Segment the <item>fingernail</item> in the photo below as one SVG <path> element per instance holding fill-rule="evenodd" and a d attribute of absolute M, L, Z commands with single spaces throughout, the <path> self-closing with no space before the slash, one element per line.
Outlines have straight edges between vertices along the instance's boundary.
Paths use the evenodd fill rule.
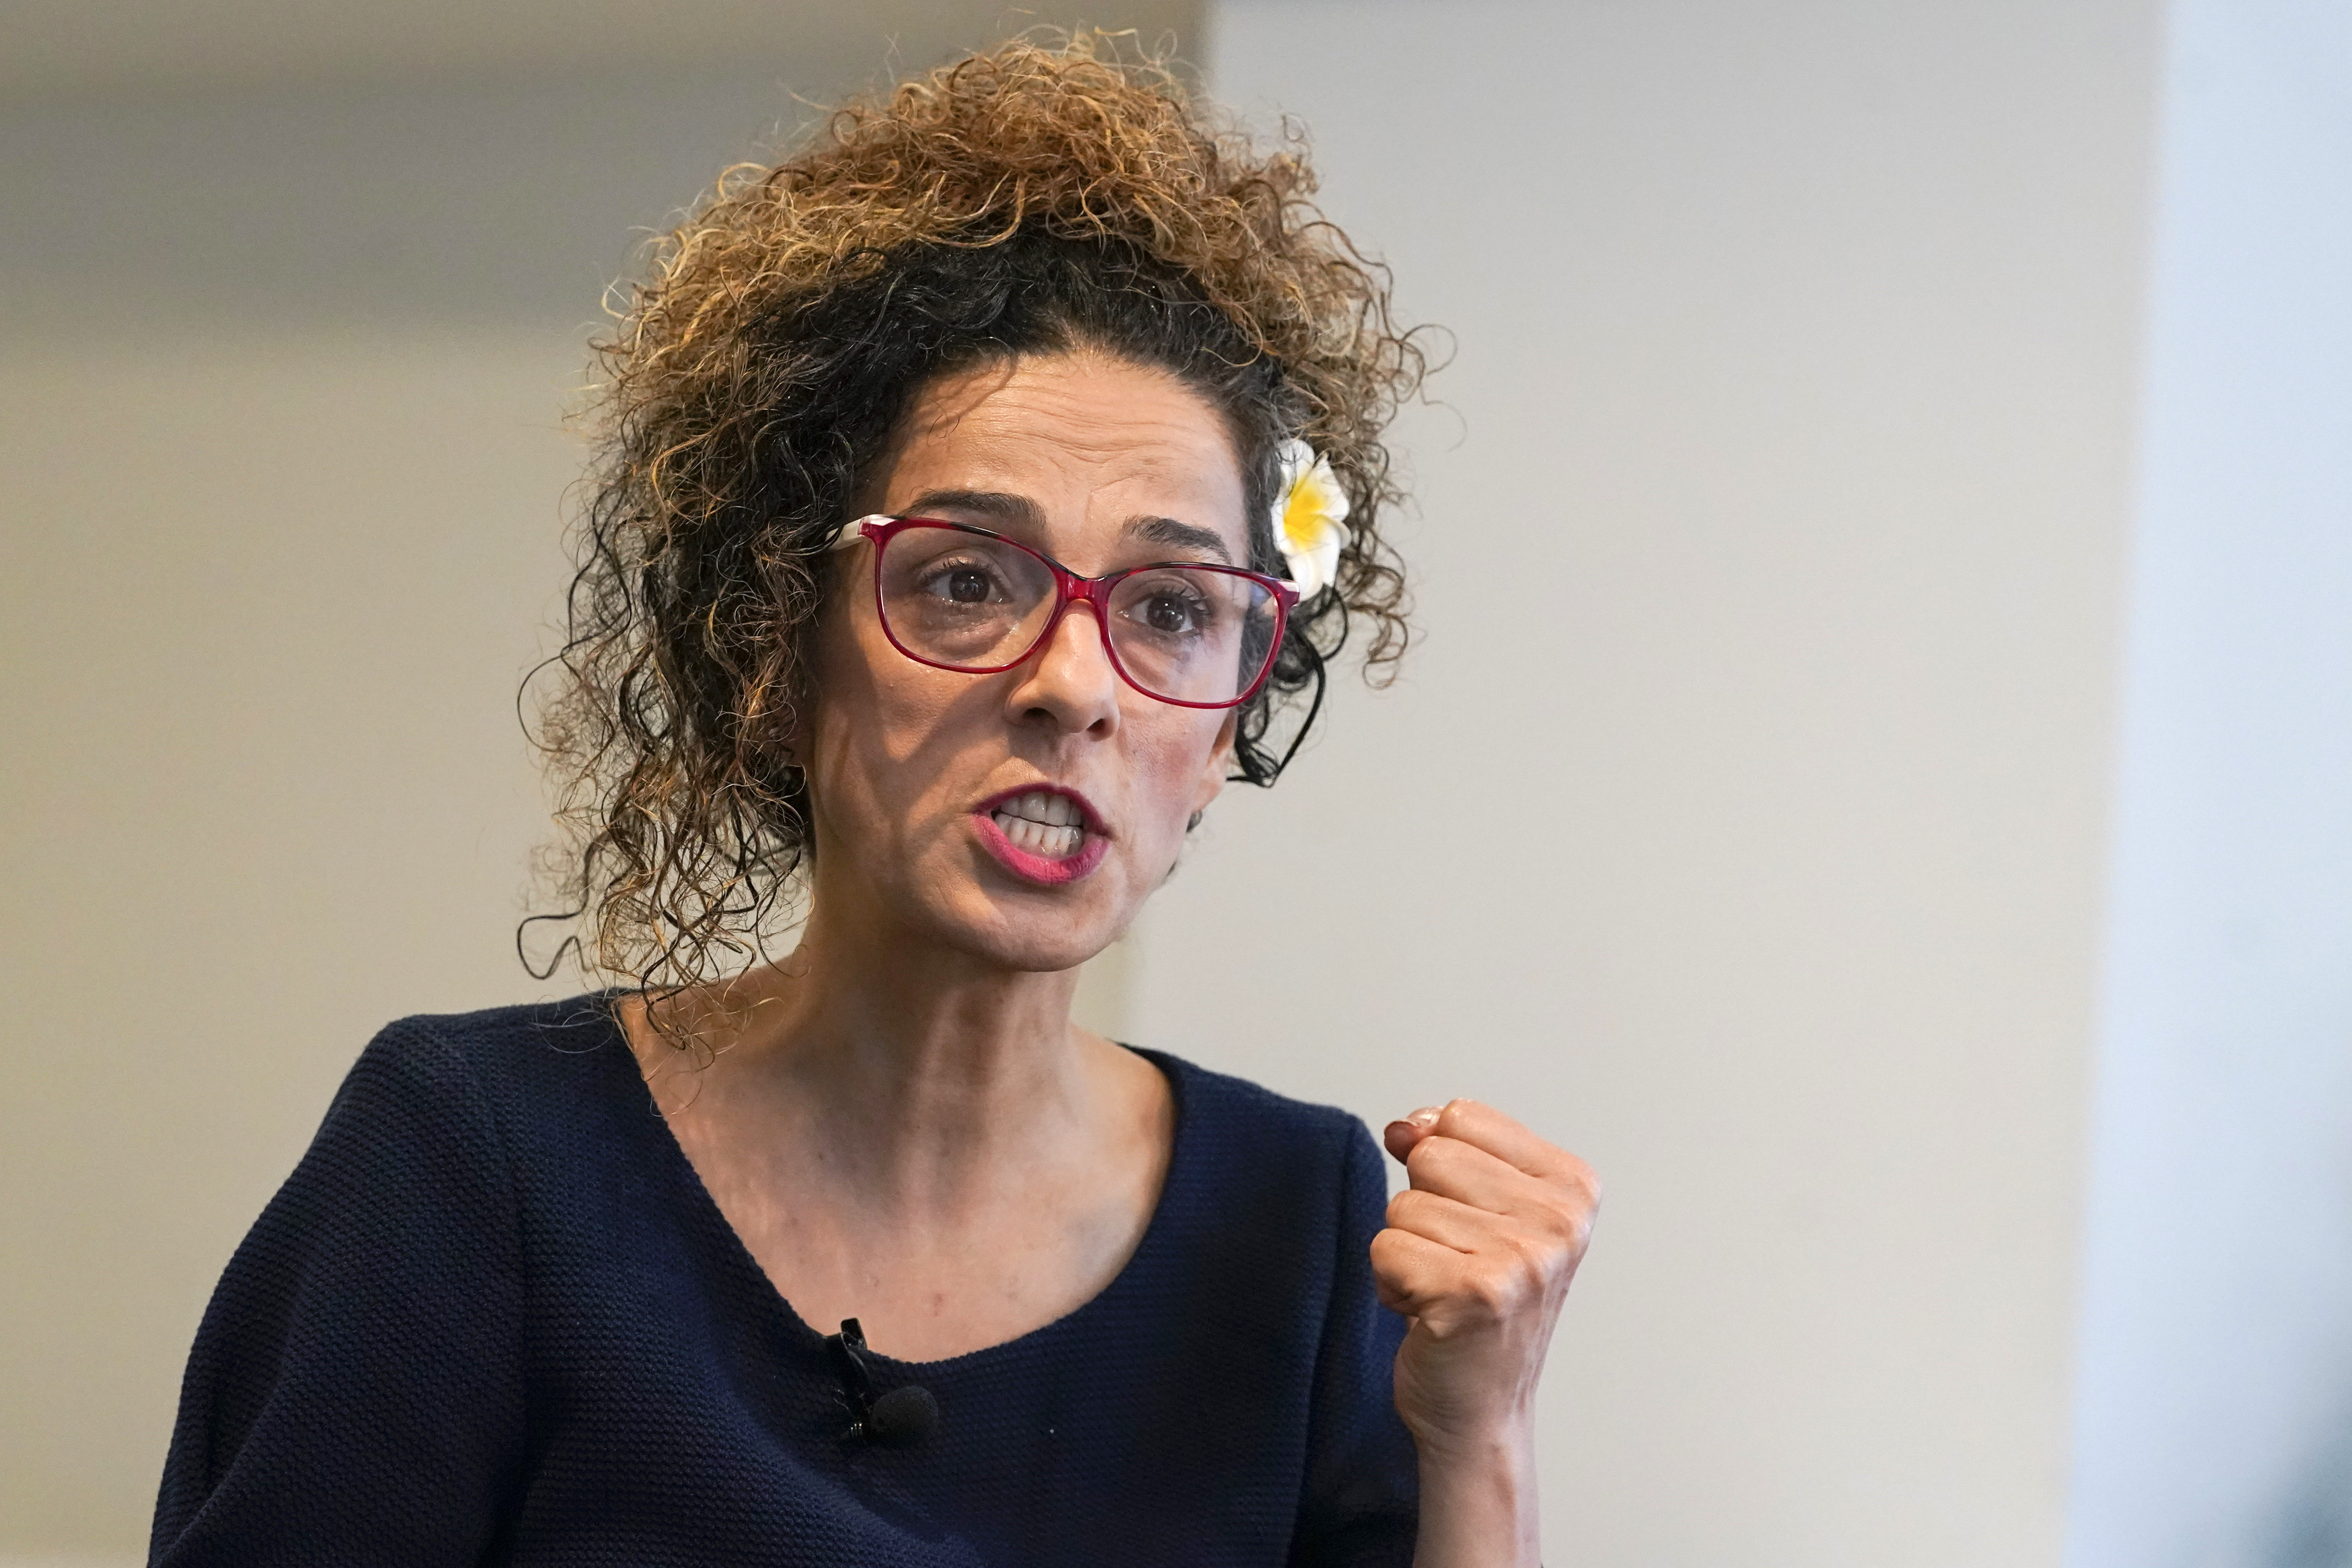
<path fill-rule="evenodd" d="M 1434 1124 L 1442 1113 L 1442 1107 L 1425 1107 L 1411 1112 L 1404 1120 L 1416 1126 L 1425 1129 Z"/>

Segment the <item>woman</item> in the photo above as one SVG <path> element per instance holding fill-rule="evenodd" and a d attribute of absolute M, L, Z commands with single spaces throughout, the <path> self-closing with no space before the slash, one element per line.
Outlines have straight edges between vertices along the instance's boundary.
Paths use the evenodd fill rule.
<path fill-rule="evenodd" d="M 229 1267 L 193 1352 L 154 1531 L 158 1563 L 1535 1563 L 1531 1395 L 1595 1203 L 1590 1171 L 1494 1110 L 1459 1100 L 1387 1128 L 1412 1186 L 1388 1205 L 1379 1156 L 1360 1123 L 1072 1026 L 1075 970 L 1125 931 L 1231 773 L 1261 784 L 1352 621 L 1393 656 L 1402 585 L 1373 526 L 1391 494 L 1377 432 L 1419 362 L 1387 325 L 1384 288 L 1305 204 L 1306 170 L 1208 132 L 1164 73 L 1103 61 L 1086 47 L 1003 47 L 845 114 L 782 166 L 735 178 L 677 233 L 604 354 L 609 440 L 546 742 L 572 785 L 576 882 L 603 966 L 635 984 L 569 1004 L 394 1024 L 362 1054 L 310 1151 Z M 758 940 L 805 892 L 798 947 L 770 963 Z"/>

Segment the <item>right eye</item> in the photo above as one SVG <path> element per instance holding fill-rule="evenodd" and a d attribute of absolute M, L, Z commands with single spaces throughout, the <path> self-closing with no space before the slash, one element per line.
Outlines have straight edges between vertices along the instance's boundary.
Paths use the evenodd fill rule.
<path fill-rule="evenodd" d="M 967 560 L 938 563 L 927 574 L 921 585 L 932 596 L 952 604 L 972 605 L 986 604 L 995 597 L 997 585 L 992 574 L 982 565 Z"/>

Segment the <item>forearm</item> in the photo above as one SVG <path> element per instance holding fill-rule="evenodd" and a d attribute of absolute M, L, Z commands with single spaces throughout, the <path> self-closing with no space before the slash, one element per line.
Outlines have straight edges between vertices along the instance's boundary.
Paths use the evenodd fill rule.
<path fill-rule="evenodd" d="M 1540 1568 L 1538 1493 L 1531 1432 L 1523 1426 L 1465 1445 L 1420 1442 L 1420 1510 L 1414 1568 Z"/>

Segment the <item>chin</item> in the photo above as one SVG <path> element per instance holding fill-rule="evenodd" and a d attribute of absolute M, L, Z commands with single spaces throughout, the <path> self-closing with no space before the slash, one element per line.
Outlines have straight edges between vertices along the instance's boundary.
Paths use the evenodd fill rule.
<path fill-rule="evenodd" d="M 1057 972 L 1076 968 L 1100 952 L 1121 936 L 1135 911 L 1120 892 L 1114 866 L 1103 866 L 1083 884 L 1062 889 L 992 888 L 978 879 L 967 882 L 948 908 L 939 910 L 936 919 L 949 942 L 1006 970 L 1033 973 Z"/>
<path fill-rule="evenodd" d="M 954 943 L 1007 970 L 1034 973 L 1068 971 L 1097 956 L 1122 935 L 1139 908 L 1132 843 L 1106 841 L 1097 855 L 1068 858 L 1084 865 L 1070 880 L 1055 880 L 1053 864 L 1020 854 L 1018 847 L 989 843 L 984 826 L 968 858 L 961 852 L 949 858 L 954 867 L 936 888 L 954 889 L 938 912 L 942 923 L 957 931 Z"/>
<path fill-rule="evenodd" d="M 1060 972 L 1078 967 L 1111 945 L 1123 931 L 1125 921 L 1108 914 L 1098 917 L 1075 910 L 1047 913 L 999 907 L 991 920 L 981 922 L 971 931 L 972 950 L 1004 969 L 1029 973 Z"/>

